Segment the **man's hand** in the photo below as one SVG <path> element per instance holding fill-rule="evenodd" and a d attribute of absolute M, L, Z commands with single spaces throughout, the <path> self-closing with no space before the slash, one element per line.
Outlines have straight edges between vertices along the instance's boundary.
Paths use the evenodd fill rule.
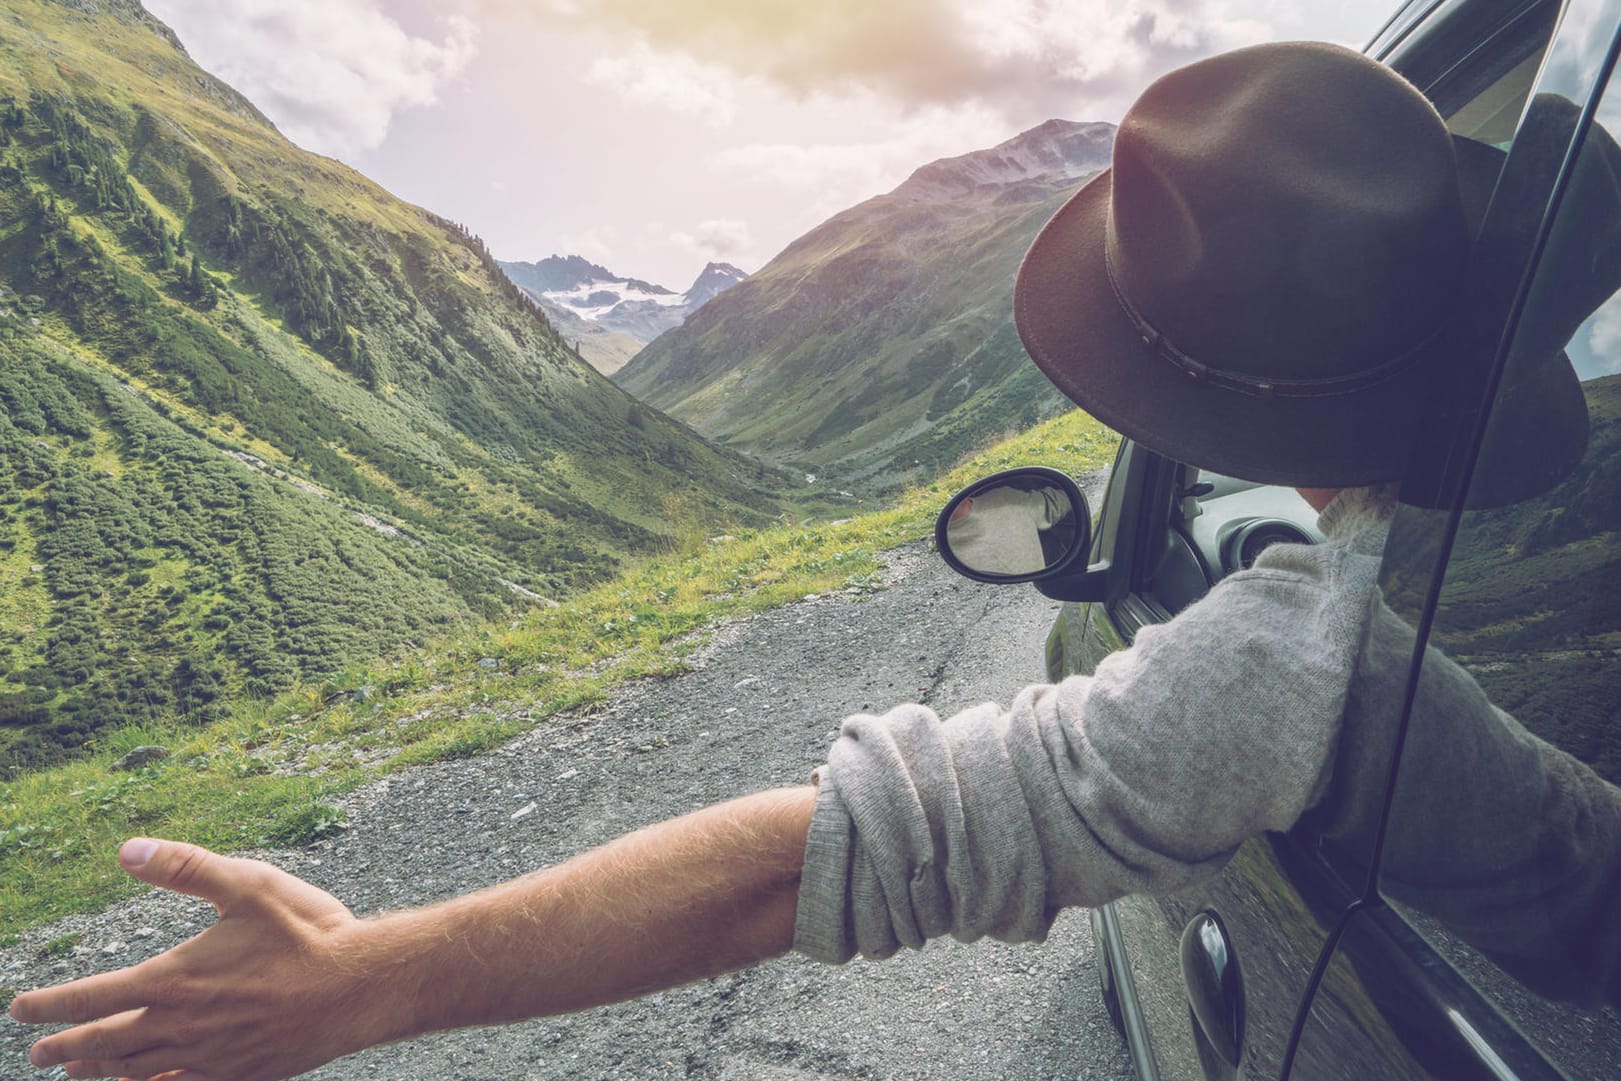
<path fill-rule="evenodd" d="M 30 1060 L 39 1069 L 61 1064 L 72 1078 L 110 1077 L 148 1078 L 177 1069 L 184 1080 L 254 1081 L 291 1076 L 389 1036 L 373 1029 L 376 999 L 355 993 L 371 976 L 349 943 L 359 925 L 347 908 L 329 894 L 264 863 L 220 856 L 191 845 L 138 839 L 125 843 L 118 857 L 126 870 L 147 883 L 205 898 L 219 910 L 219 922 L 184 944 L 131 968 L 17 996 L 10 1007 L 13 1018 L 27 1023 L 70 1022 L 78 1026 L 36 1042 Z"/>
<path fill-rule="evenodd" d="M 361 921 L 323 891 L 263 863 L 222 857 L 189 845 L 134 839 L 119 852 L 124 867 L 145 882 L 209 899 L 221 912 L 217 925 L 163 955 L 128 969 L 16 996 L 11 1012 L 19 1022 L 79 1025 L 38 1041 L 30 1058 L 40 1068 L 63 1064 L 72 1078 L 113 1076 L 170 1081 L 279 1081 L 366 1046 L 436 1030 L 516 1020 L 588 1008 L 732 970 L 787 951 L 793 939 L 798 883 L 816 791 L 803 787 L 759 793 L 640 830 L 556 867 L 428 907 Z"/>

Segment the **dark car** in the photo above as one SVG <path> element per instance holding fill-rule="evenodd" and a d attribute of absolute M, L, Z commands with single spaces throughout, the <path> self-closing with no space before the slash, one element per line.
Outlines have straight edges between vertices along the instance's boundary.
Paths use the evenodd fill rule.
<path fill-rule="evenodd" d="M 1613 78 L 1621 10 L 1616 0 L 1410 0 L 1367 49 L 1425 91 L 1455 133 L 1504 151 L 1461 306 L 1449 331 L 1480 364 L 1459 371 L 1427 423 L 1428 444 L 1415 453 L 1381 563 L 1382 602 L 1411 628 L 1413 647 L 1387 713 L 1393 737 L 1366 798 L 1379 813 L 1361 835 L 1325 837 L 1310 822 L 1246 842 L 1216 878 L 1177 895 L 1126 898 L 1093 913 L 1103 994 L 1143 1078 L 1621 1079 L 1621 853 L 1581 811 L 1571 778 L 1587 778 L 1621 802 L 1621 646 L 1621 238 L 1621 77 Z M 948 533 L 954 500 L 938 532 L 949 562 L 985 581 L 1028 581 L 1066 603 L 1048 645 L 1051 677 L 1087 672 L 1147 625 L 1167 620 L 1273 543 L 1316 543 L 1316 515 L 1296 492 L 1213 475 L 1124 442 L 1091 530 L 1079 491 L 1054 470 L 993 477 L 962 494 L 979 499 L 1003 489 L 1028 502 L 1057 488 L 1068 504 L 1046 509 L 1039 553 L 1018 566 L 987 566 Z M 1490 706 L 1469 722 L 1427 706 L 1422 686 L 1445 670 L 1479 686 Z M 1557 409 L 1538 399 L 1549 366 L 1568 362 L 1576 374 Z M 1552 747 L 1505 766 L 1493 747 Z"/>

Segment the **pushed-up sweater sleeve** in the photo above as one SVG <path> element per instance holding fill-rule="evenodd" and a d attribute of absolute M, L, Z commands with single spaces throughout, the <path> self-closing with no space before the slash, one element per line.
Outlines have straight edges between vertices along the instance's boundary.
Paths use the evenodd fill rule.
<path fill-rule="evenodd" d="M 794 949 L 825 962 L 845 962 L 857 952 L 876 959 L 947 933 L 966 942 L 986 935 L 1007 941 L 1042 940 L 1059 908 L 1072 905 L 1095 906 L 1130 893 L 1174 891 L 1217 871 L 1243 840 L 1265 830 L 1286 830 L 1325 793 L 1352 669 L 1366 628 L 1378 564 L 1329 545 L 1273 549 L 1253 569 L 1231 577 L 1169 624 L 1141 629 L 1132 647 L 1104 659 L 1093 676 L 1026 688 L 1007 709 L 985 704 L 944 720 L 920 704 L 848 718 L 816 779 L 819 787 L 799 895 Z"/>

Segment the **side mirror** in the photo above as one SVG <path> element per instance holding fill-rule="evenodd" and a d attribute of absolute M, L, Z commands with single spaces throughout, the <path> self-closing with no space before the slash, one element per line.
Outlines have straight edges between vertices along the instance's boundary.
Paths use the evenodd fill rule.
<path fill-rule="evenodd" d="M 1091 543 L 1090 516 L 1085 499 L 1074 480 L 1057 470 L 1045 467 L 1024 467 L 999 473 L 971 484 L 948 502 L 937 520 L 935 536 L 939 553 L 950 567 L 970 579 L 994 583 L 1037 582 L 1060 575 L 1078 562 L 1083 566 Z"/>

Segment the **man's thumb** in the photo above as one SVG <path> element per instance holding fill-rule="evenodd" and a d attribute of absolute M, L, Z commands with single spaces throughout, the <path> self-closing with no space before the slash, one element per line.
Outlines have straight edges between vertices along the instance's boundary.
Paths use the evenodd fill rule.
<path fill-rule="evenodd" d="M 152 885 L 203 898 L 222 906 L 230 902 L 237 892 L 229 867 L 236 862 L 194 845 L 143 838 L 134 838 L 125 842 L 118 854 L 120 864 L 133 876 Z"/>

